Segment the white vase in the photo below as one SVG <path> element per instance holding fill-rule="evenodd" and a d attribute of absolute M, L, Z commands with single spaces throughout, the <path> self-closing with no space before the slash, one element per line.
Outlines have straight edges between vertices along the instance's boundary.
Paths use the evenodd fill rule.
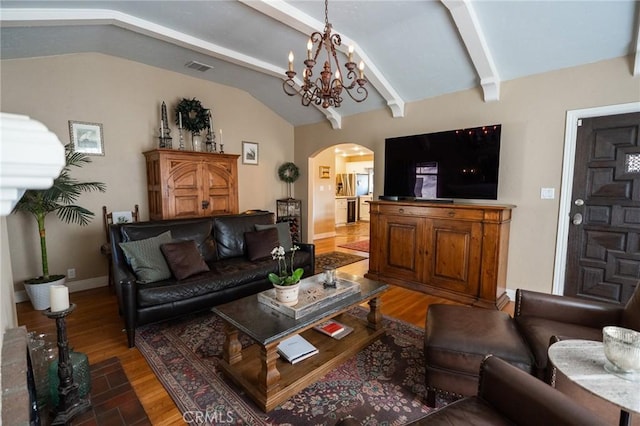
<path fill-rule="evenodd" d="M 299 282 L 293 285 L 283 286 L 273 284 L 276 294 L 276 299 L 281 303 L 287 306 L 295 306 L 298 302 L 298 296 L 300 284 Z"/>
<path fill-rule="evenodd" d="M 24 284 L 25 290 L 31 302 L 34 309 L 39 311 L 44 310 L 50 307 L 50 285 L 65 285 L 66 277 L 62 275 L 62 278 L 48 282 L 35 284 L 26 282 Z"/>

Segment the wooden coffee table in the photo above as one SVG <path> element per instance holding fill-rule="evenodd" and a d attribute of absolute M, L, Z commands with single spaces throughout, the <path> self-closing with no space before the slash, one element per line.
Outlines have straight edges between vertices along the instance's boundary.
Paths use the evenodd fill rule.
<path fill-rule="evenodd" d="M 223 349 L 223 358 L 219 364 L 222 371 L 247 393 L 266 413 L 313 383 L 384 334 L 381 319 L 379 296 L 388 289 L 388 285 L 361 277 L 338 272 L 338 278 L 358 282 L 361 291 L 321 308 L 299 319 L 295 319 L 277 311 L 258 301 L 257 295 L 253 295 L 215 307 L 211 310 L 225 321 L 226 338 Z M 319 353 L 294 365 L 280 358 L 277 349 L 279 342 L 295 334 L 300 334 L 319 349 Z M 339 340 L 315 331 L 312 327 L 331 318 L 354 328 L 351 333 Z M 366 321 L 343 313 L 351 308 L 367 301 L 370 308 Z M 238 338 L 240 331 L 252 338 L 256 343 L 243 350 Z"/>

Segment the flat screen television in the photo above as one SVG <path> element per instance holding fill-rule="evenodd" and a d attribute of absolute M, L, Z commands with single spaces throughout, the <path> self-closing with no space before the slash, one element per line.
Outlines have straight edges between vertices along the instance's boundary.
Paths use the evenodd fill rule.
<path fill-rule="evenodd" d="M 386 198 L 408 200 L 497 199 L 501 124 L 487 126 L 453 130 L 426 134 L 388 138 L 385 141 L 384 194 Z"/>

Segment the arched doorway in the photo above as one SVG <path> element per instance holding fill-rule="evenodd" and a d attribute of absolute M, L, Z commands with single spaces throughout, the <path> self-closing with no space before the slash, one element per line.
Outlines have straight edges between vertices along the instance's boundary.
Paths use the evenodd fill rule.
<path fill-rule="evenodd" d="M 338 231 L 342 231 L 342 227 L 359 222 L 368 222 L 368 205 L 365 201 L 371 199 L 373 192 L 373 172 L 374 156 L 373 151 L 361 145 L 350 143 L 342 143 L 325 148 L 309 158 L 309 224 L 308 229 L 309 241 L 336 236 Z"/>

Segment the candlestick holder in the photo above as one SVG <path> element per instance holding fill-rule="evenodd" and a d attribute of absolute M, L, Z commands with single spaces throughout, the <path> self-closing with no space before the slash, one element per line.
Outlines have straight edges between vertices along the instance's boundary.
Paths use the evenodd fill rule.
<path fill-rule="evenodd" d="M 209 130 L 206 136 L 206 140 L 205 145 L 206 143 L 206 152 L 217 152 L 217 149 L 215 139 L 215 134 L 213 133 Z"/>
<path fill-rule="evenodd" d="M 49 318 L 56 320 L 58 354 L 58 375 L 59 379 L 58 392 L 58 404 L 54 410 L 55 416 L 51 425 L 66 425 L 72 418 L 90 408 L 91 404 L 88 398 L 81 398 L 79 392 L 79 385 L 74 381 L 73 372 L 73 366 L 70 358 L 68 341 L 66 327 L 66 318 L 75 308 L 76 304 L 71 304 L 67 310 L 52 312 L 50 308 L 46 309 L 43 313 Z"/>
<path fill-rule="evenodd" d="M 172 138 L 170 134 L 171 130 L 167 128 L 168 129 L 162 129 L 161 127 L 160 132 L 160 136 L 158 137 L 159 141 L 159 148 L 167 148 L 171 149 L 172 147 Z"/>
<path fill-rule="evenodd" d="M 179 150 L 184 150 L 185 148 L 184 144 L 183 129 L 181 128 L 179 128 Z"/>
<path fill-rule="evenodd" d="M 221 140 L 220 145 L 220 154 L 224 154 L 224 145 Z"/>

